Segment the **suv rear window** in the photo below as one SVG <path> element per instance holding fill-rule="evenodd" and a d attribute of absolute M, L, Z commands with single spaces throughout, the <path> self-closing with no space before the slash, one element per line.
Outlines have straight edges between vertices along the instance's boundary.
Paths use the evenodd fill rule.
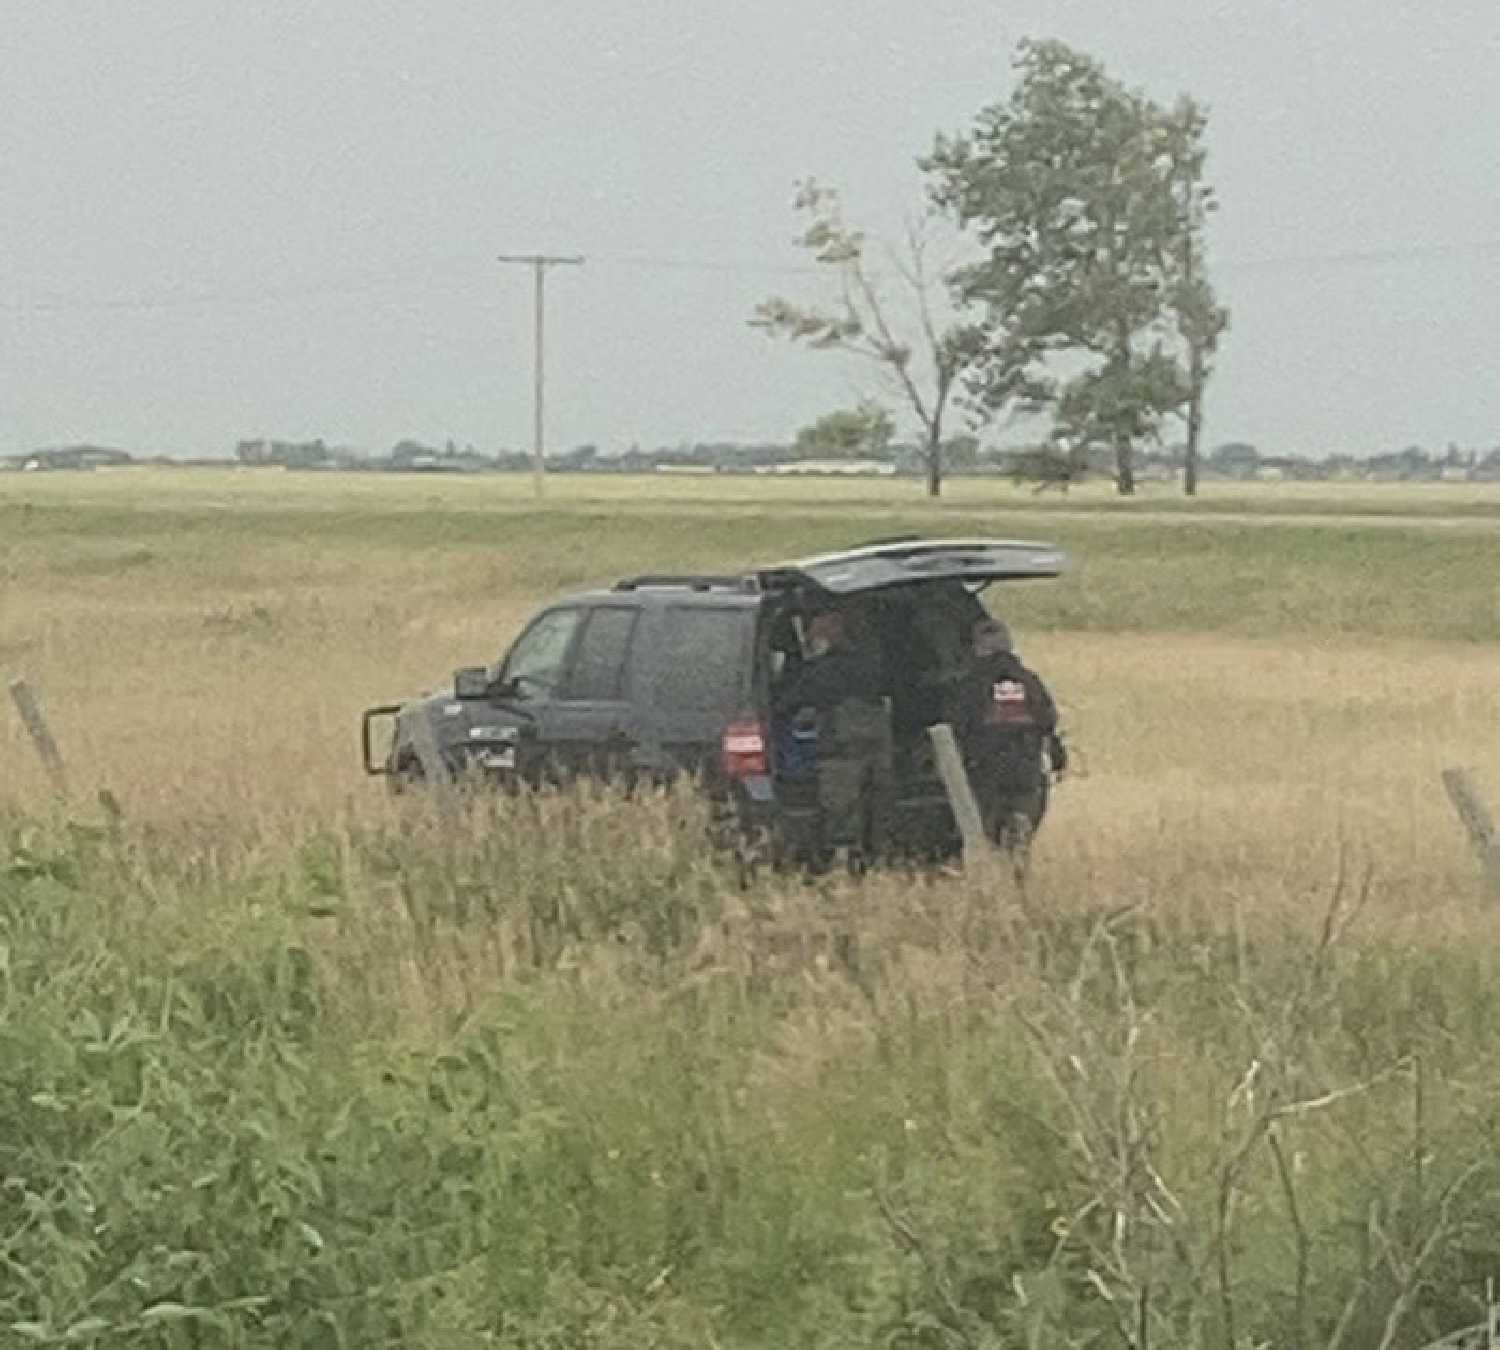
<path fill-rule="evenodd" d="M 750 635 L 755 611 L 748 609 L 681 607 L 667 609 L 665 629 L 656 657 L 653 699 L 658 707 L 697 712 L 733 712 L 745 696 Z"/>

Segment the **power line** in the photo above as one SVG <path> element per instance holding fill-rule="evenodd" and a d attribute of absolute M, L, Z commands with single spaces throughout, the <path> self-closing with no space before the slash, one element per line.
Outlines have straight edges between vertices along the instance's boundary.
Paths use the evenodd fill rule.
<path fill-rule="evenodd" d="M 1291 254 L 1223 261 L 1216 264 L 1216 269 L 1224 271 L 1245 271 L 1261 269 L 1374 264 L 1390 262 L 1476 257 L 1500 254 L 1500 239 L 1434 243 L 1429 245 L 1396 245 L 1380 248 L 1347 250 L 1327 253 Z"/>
<path fill-rule="evenodd" d="M 618 265 L 651 269 L 748 274 L 816 275 L 826 269 L 814 264 L 780 264 L 749 261 L 684 258 L 646 254 L 594 255 L 599 261 Z"/>
<path fill-rule="evenodd" d="M 106 297 L 84 297 L 47 290 L 34 300 L 0 300 L 0 311 L 44 313 L 74 311 L 143 311 L 147 310 L 238 307 L 337 296 L 364 295 L 386 289 L 419 286 L 426 290 L 472 289 L 472 276 L 455 277 L 447 282 L 431 278 L 430 273 L 405 272 L 364 279 L 335 280 L 298 286 L 269 287 L 250 291 L 219 290 Z M 817 275 L 821 269 L 814 265 L 779 264 L 639 254 L 594 255 L 597 261 L 625 267 L 739 274 Z M 506 259 L 529 262 L 531 257 Z"/>
<path fill-rule="evenodd" d="M 360 279 L 331 280 L 297 286 L 269 287 L 243 291 L 220 290 L 94 297 L 72 295 L 49 290 L 30 300 L 0 300 L 0 312 L 56 313 L 235 308 L 334 297 L 367 295 L 384 290 L 417 288 L 426 293 L 452 289 L 472 290 L 474 278 L 469 274 L 444 280 L 425 270 Z M 1409 261 L 1444 261 L 1500 255 L 1500 238 L 1298 254 L 1216 260 L 1213 271 L 1223 273 L 1370 265 Z M 787 264 L 735 259 L 624 253 L 591 255 L 597 264 L 631 268 L 739 275 L 815 276 L 827 271 L 817 264 Z"/>
<path fill-rule="evenodd" d="M 0 311 L 51 312 L 82 310 L 93 311 L 134 311 L 205 308 L 234 308 L 328 297 L 369 294 L 383 290 L 417 286 L 429 290 L 469 287 L 473 284 L 469 277 L 455 277 L 445 282 L 428 271 L 421 273 L 395 273 L 371 278 L 332 280 L 295 286 L 274 286 L 241 291 L 224 289 L 98 297 L 82 297 L 50 290 L 41 293 L 37 299 L 0 301 Z"/>

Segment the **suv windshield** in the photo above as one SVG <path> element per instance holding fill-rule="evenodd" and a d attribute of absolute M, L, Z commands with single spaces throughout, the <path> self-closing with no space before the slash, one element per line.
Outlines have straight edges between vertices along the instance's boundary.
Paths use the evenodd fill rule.
<path fill-rule="evenodd" d="M 754 618 L 753 609 L 676 606 L 667 610 L 662 640 L 657 654 L 653 696 L 656 706 L 695 712 L 729 713 L 743 702 L 747 678 L 749 641 Z"/>
<path fill-rule="evenodd" d="M 522 693 L 550 695 L 559 682 L 570 645 L 581 616 L 577 609 L 559 609 L 545 614 L 535 621 L 516 643 L 505 661 L 504 678 L 515 681 Z"/>

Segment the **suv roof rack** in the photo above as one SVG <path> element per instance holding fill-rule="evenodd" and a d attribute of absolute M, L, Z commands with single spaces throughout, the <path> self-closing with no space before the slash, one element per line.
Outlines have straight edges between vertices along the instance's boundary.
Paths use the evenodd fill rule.
<path fill-rule="evenodd" d="M 678 588 L 704 592 L 712 590 L 728 590 L 749 591 L 757 589 L 755 577 L 742 574 L 644 574 L 621 579 L 611 588 L 617 592 L 621 592 L 652 588 Z"/>

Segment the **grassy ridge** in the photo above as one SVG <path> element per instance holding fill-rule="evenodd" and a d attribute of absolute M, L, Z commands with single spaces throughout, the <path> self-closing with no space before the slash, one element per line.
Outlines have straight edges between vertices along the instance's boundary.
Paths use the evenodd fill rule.
<path fill-rule="evenodd" d="M 1109 483 L 1100 479 L 1071 489 L 1066 495 L 988 477 L 949 479 L 939 500 L 926 499 L 919 481 L 856 477 L 798 478 L 756 475 L 634 474 L 552 475 L 545 490 L 548 502 L 617 508 L 646 503 L 726 508 L 794 504 L 802 508 L 917 509 L 936 516 L 946 511 L 1078 512 L 1154 518 L 1163 515 L 1411 518 L 1479 521 L 1500 515 L 1500 485 L 1493 483 L 1293 482 L 1207 482 L 1198 496 L 1185 499 L 1177 484 L 1142 482 L 1134 498 L 1120 498 Z M 24 501 L 176 505 L 256 502 L 276 508 L 326 508 L 332 498 L 360 502 L 374 509 L 413 499 L 448 508 L 464 503 L 482 509 L 528 509 L 535 499 L 529 474 L 480 476 L 290 473 L 273 470 L 240 470 L 224 468 L 110 470 L 88 475 L 42 474 L 0 476 L 0 494 Z"/>
<path fill-rule="evenodd" d="M 580 798 L 484 805 L 457 827 L 414 816 L 392 831 L 325 829 L 271 852 L 251 844 L 215 858 L 153 833 L 4 821 L 0 841 L 0 932 L 6 953 L 0 1038 L 0 1212 L 5 1240 L 0 1322 L 20 1344 L 295 1346 L 1091 1345 L 1144 1315 L 1159 1346 L 1266 1344 L 1372 1344 L 1412 1347 L 1469 1321 L 1500 1242 L 1500 1179 L 1490 1174 L 1500 1102 L 1500 986 L 1493 943 L 1412 948 L 1361 897 L 1357 876 L 1297 912 L 1226 919 L 1018 904 L 1005 883 L 734 890 L 702 853 L 692 804 L 661 800 L 633 822 Z"/>
<path fill-rule="evenodd" d="M 1468 641 L 1500 640 L 1500 603 L 1491 572 L 1498 541 L 1487 531 L 1403 530 L 1357 522 L 1317 528 L 1294 524 L 1194 522 L 1154 528 L 1140 521 L 947 511 L 936 521 L 930 510 L 842 511 L 833 522 L 822 512 L 728 506 L 713 511 L 638 504 L 625 511 L 575 505 L 495 509 L 365 508 L 355 505 L 314 515 L 298 510 L 227 512 L 190 503 L 164 508 L 0 504 L 0 536 L 8 540 L 7 571 L 15 584 L 80 584 L 130 574 L 141 586 L 170 583 L 179 597 L 207 591 L 228 595 L 277 584 L 324 585 L 359 567 L 424 575 L 442 592 L 479 602 L 498 589 L 542 596 L 558 589 L 606 581 L 631 571 L 747 566 L 907 532 L 1045 535 L 1074 553 L 1077 571 L 1059 585 L 1005 588 L 1002 603 L 1020 621 L 1035 628 L 1411 637 Z"/>

